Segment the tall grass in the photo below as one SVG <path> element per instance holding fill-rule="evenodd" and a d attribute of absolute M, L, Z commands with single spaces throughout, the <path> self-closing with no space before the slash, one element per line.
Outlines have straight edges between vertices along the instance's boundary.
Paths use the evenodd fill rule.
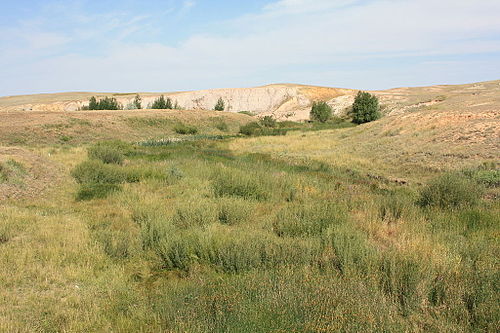
<path fill-rule="evenodd" d="M 22 214 L 14 210 L 0 210 L 0 263 L 10 269 L 0 272 L 0 279 L 7 287 L 0 291 L 16 300 L 22 299 L 11 286 L 23 285 L 23 293 L 35 284 L 31 297 L 37 301 L 10 311 L 18 323 L 11 332 L 29 322 L 32 331 L 223 332 L 495 332 L 498 323 L 499 305 L 498 278 L 498 203 L 494 198 L 474 196 L 471 201 L 469 190 L 479 182 L 477 177 L 463 173 L 456 178 L 439 179 L 422 188 L 411 183 L 403 186 L 354 171 L 350 168 L 334 167 L 307 159 L 284 159 L 263 154 L 238 154 L 227 151 L 227 141 L 191 137 L 179 143 L 143 145 L 98 144 L 87 160 L 75 167 L 72 174 L 78 184 L 81 198 L 102 198 L 97 201 L 76 202 L 70 198 L 74 185 L 68 182 L 46 209 L 43 203 L 29 203 Z M 108 147 L 124 159 L 119 163 L 107 158 Z M 52 263 L 46 275 L 40 261 Z M 72 307 L 60 304 L 66 294 Z M 429 204 L 417 204 L 417 197 L 426 199 Z"/>

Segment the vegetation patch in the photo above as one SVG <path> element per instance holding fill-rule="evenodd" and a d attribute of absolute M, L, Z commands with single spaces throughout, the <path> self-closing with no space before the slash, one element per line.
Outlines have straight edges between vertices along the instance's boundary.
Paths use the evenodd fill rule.
<path fill-rule="evenodd" d="M 27 174 L 27 171 L 23 164 L 19 162 L 12 159 L 8 160 L 0 163 L 0 183 L 6 183 L 21 184 L 25 175 Z"/>
<path fill-rule="evenodd" d="M 419 204 L 424 207 L 436 207 L 454 209 L 461 207 L 466 207 L 475 205 L 479 200 L 483 191 L 480 185 L 456 173 L 447 173 L 435 179 L 422 190 L 420 194 Z"/>
<path fill-rule="evenodd" d="M 198 133 L 198 129 L 194 126 L 187 125 L 182 123 L 179 123 L 174 126 L 174 130 L 177 134 L 186 135 L 193 135 Z"/>

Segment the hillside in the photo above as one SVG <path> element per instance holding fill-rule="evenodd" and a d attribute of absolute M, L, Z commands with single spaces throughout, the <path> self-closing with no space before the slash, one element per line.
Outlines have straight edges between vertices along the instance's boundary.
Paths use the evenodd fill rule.
<path fill-rule="evenodd" d="M 231 112 L 250 111 L 260 115 L 273 115 L 276 119 L 287 120 L 308 120 L 311 103 L 317 100 L 327 101 L 332 107 L 337 115 L 345 115 L 354 98 L 357 90 L 287 84 L 280 84 L 253 88 L 220 89 L 169 93 L 140 93 L 145 107 L 162 94 L 171 98 L 186 110 L 211 110 L 219 98 L 223 98 L 226 104 L 226 110 Z M 401 88 L 372 92 L 379 96 L 385 112 L 389 114 L 402 113 L 428 107 L 435 109 L 459 111 L 464 110 L 468 112 L 498 111 L 497 107 L 500 103 L 500 81 L 485 82 L 465 85 L 451 86 L 437 86 L 413 88 Z M 92 96 L 102 97 L 111 96 L 116 98 L 122 105 L 126 106 L 132 102 L 136 94 L 132 93 L 65 93 L 13 96 L 0 98 L 0 111 L 75 111 L 88 103 L 88 99 Z"/>
<path fill-rule="evenodd" d="M 347 121 L 335 120 L 329 123 L 279 122 L 273 130 L 255 138 L 237 134 L 241 126 L 259 119 L 245 114 L 199 110 L 154 110 L 74 111 L 91 93 L 20 96 L 0 99 L 0 267 L 0 315 L 0 332 L 440 332 L 496 332 L 499 315 L 498 271 L 500 198 L 500 118 L 499 81 L 468 85 L 403 88 L 377 92 L 385 115 L 377 121 L 357 126 Z M 237 106 L 284 119 L 307 119 L 311 100 L 326 99 L 341 115 L 349 106 L 356 91 L 293 85 L 172 94 L 197 109 L 210 104 L 222 95 Z M 125 103 L 135 94 L 117 96 Z M 141 93 L 145 101 L 158 95 Z"/>

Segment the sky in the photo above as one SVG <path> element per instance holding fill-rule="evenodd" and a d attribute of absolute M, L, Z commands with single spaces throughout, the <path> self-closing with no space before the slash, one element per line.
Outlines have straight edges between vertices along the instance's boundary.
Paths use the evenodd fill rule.
<path fill-rule="evenodd" d="M 274 83 L 293 83 L 372 90 L 406 86 L 419 86 L 439 84 L 457 84 L 500 79 L 500 0 L 102 0 L 0 0 L 0 96 L 69 91 L 117 92 L 172 91 L 259 86 Z"/>

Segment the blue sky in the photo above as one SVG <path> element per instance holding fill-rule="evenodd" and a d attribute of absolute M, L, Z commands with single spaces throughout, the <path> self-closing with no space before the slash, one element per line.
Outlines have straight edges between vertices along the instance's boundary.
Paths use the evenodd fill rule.
<path fill-rule="evenodd" d="M 284 82 L 362 89 L 381 89 L 403 86 L 467 83 L 500 78 L 500 0 L 257 0 L 253 1 L 207 0 L 0 0 L 0 96 L 19 94 L 70 91 L 173 91 L 231 87 L 245 87 Z"/>

